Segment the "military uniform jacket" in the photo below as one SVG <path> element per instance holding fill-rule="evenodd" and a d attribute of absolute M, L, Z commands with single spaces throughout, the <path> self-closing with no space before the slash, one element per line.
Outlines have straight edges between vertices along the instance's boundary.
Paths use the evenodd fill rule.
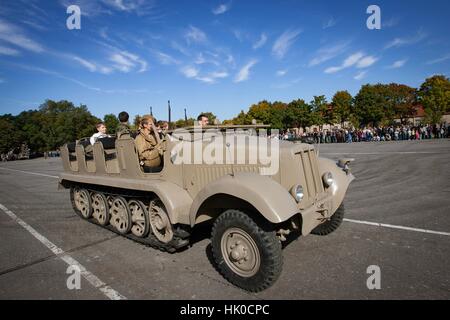
<path fill-rule="evenodd" d="M 117 138 L 121 138 L 123 136 L 130 136 L 130 127 L 128 125 L 121 123 L 120 123 L 116 131 L 117 132 L 116 134 Z"/>
<path fill-rule="evenodd" d="M 160 147 L 157 143 L 155 138 L 152 134 L 148 135 L 141 131 L 140 131 L 135 140 L 136 147 L 138 152 L 140 162 L 144 164 L 145 166 L 156 167 L 161 165 Z"/>

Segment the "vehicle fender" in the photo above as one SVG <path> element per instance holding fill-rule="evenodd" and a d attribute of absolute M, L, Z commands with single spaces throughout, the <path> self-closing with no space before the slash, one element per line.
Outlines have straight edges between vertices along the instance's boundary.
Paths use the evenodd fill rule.
<path fill-rule="evenodd" d="M 321 177 L 327 171 L 331 172 L 335 180 L 333 184 L 330 188 L 332 194 L 331 209 L 333 214 L 337 210 L 342 203 L 349 185 L 354 178 L 354 176 L 350 173 L 347 174 L 342 168 L 338 167 L 336 163 L 332 160 L 324 158 L 319 158 L 319 169 Z"/>
<path fill-rule="evenodd" d="M 288 191 L 282 187 L 279 183 L 267 176 L 251 173 L 240 173 L 224 176 L 206 185 L 195 197 L 189 213 L 191 226 L 195 224 L 197 213 L 202 203 L 212 196 L 219 194 L 227 194 L 243 200 L 249 203 L 254 207 L 269 221 L 273 223 L 279 223 L 287 220 L 294 215 L 299 212 L 295 201 Z"/>

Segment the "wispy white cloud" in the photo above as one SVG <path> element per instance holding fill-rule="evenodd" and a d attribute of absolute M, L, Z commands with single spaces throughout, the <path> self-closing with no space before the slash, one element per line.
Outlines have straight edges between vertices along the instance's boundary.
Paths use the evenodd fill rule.
<path fill-rule="evenodd" d="M 192 54 L 188 51 L 189 50 L 177 42 L 176 41 L 172 41 L 171 43 L 171 47 L 175 50 L 176 50 L 186 56 L 190 56 Z"/>
<path fill-rule="evenodd" d="M 139 15 L 144 15 L 150 13 L 155 6 L 154 1 L 138 0 L 102 0 L 103 3 L 115 10 L 129 12 L 133 12 Z"/>
<path fill-rule="evenodd" d="M 282 77 L 282 76 L 286 75 L 287 71 L 288 70 L 278 70 L 276 73 L 276 74 L 278 77 Z"/>
<path fill-rule="evenodd" d="M 259 40 L 254 43 L 253 45 L 253 49 L 255 49 L 255 50 L 260 48 L 267 42 L 267 38 L 268 39 L 266 34 L 265 33 L 261 33 Z"/>
<path fill-rule="evenodd" d="M 430 65 L 440 63 L 446 61 L 450 59 L 450 54 L 448 54 L 446 55 L 441 57 L 433 60 L 427 61 L 426 64 Z"/>
<path fill-rule="evenodd" d="M 168 54 L 162 52 L 156 51 L 155 54 L 157 58 L 161 64 L 166 65 L 180 64 L 180 61 L 179 61 Z"/>
<path fill-rule="evenodd" d="M 113 68 L 109 67 L 102 66 L 93 62 L 89 61 L 77 56 L 74 56 L 71 58 L 80 64 L 91 72 L 98 72 L 104 74 L 109 74 L 113 72 Z"/>
<path fill-rule="evenodd" d="M 356 67 L 359 68 L 366 68 L 374 64 L 378 59 L 378 58 L 371 56 L 365 56 L 357 62 Z"/>
<path fill-rule="evenodd" d="M 206 83 L 210 83 L 211 84 L 216 82 L 218 80 L 216 79 L 224 78 L 228 77 L 229 74 L 225 71 L 220 71 L 222 72 L 212 72 L 204 76 L 200 76 L 194 77 L 198 80 Z"/>
<path fill-rule="evenodd" d="M 243 81 L 248 80 L 250 73 L 250 69 L 258 62 L 256 59 L 252 59 L 245 65 L 241 68 L 235 77 L 234 82 L 238 83 Z"/>
<path fill-rule="evenodd" d="M 105 14 L 112 15 L 112 11 L 109 9 L 113 7 L 109 5 L 105 6 L 108 3 L 104 1 L 82 0 L 60 0 L 60 4 L 65 8 L 69 7 L 71 5 L 77 5 L 80 7 L 82 16 L 91 17 L 95 17 L 99 15 Z"/>
<path fill-rule="evenodd" d="M 331 18 L 325 21 L 322 26 L 322 29 L 325 29 L 330 28 L 336 25 L 337 24 L 337 20 L 335 20 L 332 16 Z"/>
<path fill-rule="evenodd" d="M 331 67 L 327 68 L 324 72 L 328 74 L 335 73 L 347 68 L 348 68 L 358 63 L 364 56 L 363 52 L 358 52 L 353 54 L 346 58 L 340 66 Z"/>
<path fill-rule="evenodd" d="M 190 78 L 195 78 L 199 74 L 199 70 L 196 68 L 192 66 L 186 66 L 182 68 L 181 68 L 180 72 L 181 71 L 185 77 Z"/>
<path fill-rule="evenodd" d="M 201 52 L 199 53 L 198 53 L 194 62 L 194 63 L 198 65 L 207 64 L 212 64 L 216 66 L 220 66 L 220 63 L 216 60 L 219 56 L 216 54 L 210 52 L 206 52 L 207 57 Z"/>
<path fill-rule="evenodd" d="M 396 38 L 386 44 L 384 48 L 387 49 L 395 47 L 399 47 L 409 45 L 415 44 L 425 39 L 428 36 L 421 28 L 414 36 L 402 38 Z"/>
<path fill-rule="evenodd" d="M 282 35 L 277 38 L 272 48 L 272 54 L 278 58 L 280 59 L 284 57 L 284 56 L 295 41 L 300 33 L 303 31 L 299 29 L 295 29 L 297 30 L 286 30 Z"/>
<path fill-rule="evenodd" d="M 367 75 L 367 71 L 362 71 L 360 72 L 354 76 L 354 79 L 359 81 L 360 80 L 361 80 Z"/>
<path fill-rule="evenodd" d="M 406 63 L 408 59 L 404 59 L 402 60 L 398 60 L 396 61 L 391 65 L 386 68 L 390 69 L 395 69 L 403 67 Z"/>
<path fill-rule="evenodd" d="M 188 29 L 185 34 L 185 38 L 186 40 L 189 44 L 193 42 L 196 43 L 202 43 L 206 42 L 207 38 L 206 34 L 201 30 L 191 25 Z"/>
<path fill-rule="evenodd" d="M 118 70 L 125 73 L 129 72 L 136 67 L 140 68 L 136 71 L 140 73 L 147 71 L 148 67 L 147 62 L 136 55 L 125 51 L 114 53 L 110 56 L 110 60 L 114 63 L 113 67 Z"/>
<path fill-rule="evenodd" d="M 212 13 L 215 15 L 219 15 L 224 13 L 231 9 L 231 2 L 225 4 L 221 4 L 217 7 L 212 10 Z"/>
<path fill-rule="evenodd" d="M 35 41 L 26 36 L 20 28 L 1 19 L 0 20 L 0 40 L 2 40 L 23 49 L 38 53 L 41 53 L 45 51 L 43 46 Z"/>
<path fill-rule="evenodd" d="M 225 70 L 217 71 L 210 72 L 205 74 L 205 73 L 201 74 L 200 69 L 196 67 L 191 65 L 187 65 L 180 69 L 180 71 L 186 78 L 195 79 L 205 83 L 210 83 L 210 84 L 214 83 L 219 79 L 228 77 L 230 75 Z"/>
<path fill-rule="evenodd" d="M 19 67 L 23 69 L 48 75 L 52 76 L 69 81 L 89 90 L 94 91 L 101 93 L 106 93 L 110 94 L 119 93 L 123 94 L 134 93 L 138 93 L 147 92 L 147 89 L 120 89 L 110 90 L 102 89 L 98 87 L 95 87 L 78 80 L 74 78 L 69 77 L 61 73 L 51 70 L 38 67 L 19 64 L 15 64 Z"/>
<path fill-rule="evenodd" d="M 248 38 L 248 33 L 245 32 L 241 30 L 237 29 L 232 29 L 232 32 L 235 37 L 238 41 L 242 42 Z"/>
<path fill-rule="evenodd" d="M 350 42 L 342 42 L 329 47 L 324 47 L 319 49 L 316 54 L 314 58 L 310 60 L 308 66 L 311 67 L 318 65 L 332 59 L 346 51 L 348 47 Z"/>
<path fill-rule="evenodd" d="M 48 28 L 37 22 L 30 20 L 21 20 L 22 23 L 32 27 L 32 28 L 36 29 L 40 31 L 44 31 L 48 30 Z"/>
<path fill-rule="evenodd" d="M 8 47 L 0 46 L 0 55 L 16 56 L 20 55 L 20 52 L 14 49 Z"/>

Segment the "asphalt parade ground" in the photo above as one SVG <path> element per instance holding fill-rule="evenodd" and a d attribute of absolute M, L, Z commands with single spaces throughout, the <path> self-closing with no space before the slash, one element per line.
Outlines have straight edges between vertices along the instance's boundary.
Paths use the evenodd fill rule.
<path fill-rule="evenodd" d="M 210 243 L 207 230 L 201 230 L 190 248 L 174 254 L 161 252 L 134 242 L 82 220 L 72 210 L 68 191 L 57 189 L 58 175 L 63 169 L 60 158 L 38 159 L 0 163 L 0 299 L 236 299 L 240 300 L 283 299 L 450 299 L 450 139 L 439 140 L 337 144 L 320 145 L 320 155 L 329 158 L 351 157 L 356 159 L 351 166 L 356 179 L 352 183 L 345 198 L 346 219 L 338 230 L 325 237 L 310 235 L 294 241 L 285 248 L 283 271 L 279 279 L 271 288 L 259 293 L 248 293 L 229 284 L 214 268 L 210 259 Z M 82 272 L 80 289 L 67 289 L 68 266 L 77 265 Z M 378 266 L 380 273 L 380 289 L 368 289 L 369 266 Z"/>

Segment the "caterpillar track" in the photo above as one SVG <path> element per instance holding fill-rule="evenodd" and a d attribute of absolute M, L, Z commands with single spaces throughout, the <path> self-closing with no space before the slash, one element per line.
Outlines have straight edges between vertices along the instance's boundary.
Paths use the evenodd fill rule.
<path fill-rule="evenodd" d="M 74 195 L 76 189 L 85 190 L 91 195 L 95 193 L 102 193 L 105 197 L 110 198 L 122 197 L 127 200 L 138 199 L 146 203 L 151 201 L 148 196 L 138 193 L 130 193 L 130 192 L 114 190 L 119 192 L 112 192 L 106 188 L 95 188 L 83 186 L 72 185 L 70 191 L 70 197 L 72 206 L 77 215 L 81 217 L 82 219 L 108 230 L 132 240 L 136 242 L 159 250 L 165 252 L 173 253 L 189 245 L 189 241 L 190 233 L 181 227 L 179 226 L 173 226 L 173 237 L 169 242 L 165 243 L 160 241 L 155 235 L 151 229 L 149 231 L 147 236 L 141 237 L 136 236 L 130 232 L 124 234 L 118 231 L 112 224 L 108 223 L 103 226 L 92 216 L 88 218 L 84 217 L 76 205 Z"/>

